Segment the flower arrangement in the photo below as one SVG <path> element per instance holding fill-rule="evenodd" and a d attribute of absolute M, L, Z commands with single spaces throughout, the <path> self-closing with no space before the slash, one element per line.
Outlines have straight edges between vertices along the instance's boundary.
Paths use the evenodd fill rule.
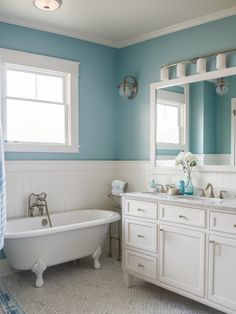
<path fill-rule="evenodd" d="M 183 171 L 189 173 L 191 173 L 193 167 L 197 165 L 197 159 L 194 154 L 190 153 L 192 152 L 183 153 L 185 152 L 180 152 L 178 156 L 177 156 L 175 160 L 175 164 L 176 166 L 181 165 L 183 167 Z"/>
<path fill-rule="evenodd" d="M 195 155 L 190 152 L 184 153 L 186 152 L 180 152 L 178 156 L 177 156 L 175 160 L 175 164 L 176 166 L 181 165 L 185 174 L 186 174 L 185 195 L 186 194 L 192 195 L 193 193 L 193 187 L 191 179 L 191 174 L 193 167 L 195 167 L 197 164 L 197 159 Z"/>

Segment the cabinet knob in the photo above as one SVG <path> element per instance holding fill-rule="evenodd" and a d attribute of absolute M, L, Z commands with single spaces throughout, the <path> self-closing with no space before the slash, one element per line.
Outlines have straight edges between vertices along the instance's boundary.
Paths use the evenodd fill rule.
<path fill-rule="evenodd" d="M 215 242 L 212 240 L 209 241 L 210 244 L 214 244 Z"/>
<path fill-rule="evenodd" d="M 187 219 L 187 217 L 183 215 L 180 214 L 178 217 L 180 218 Z"/>
<path fill-rule="evenodd" d="M 144 268 L 144 265 L 142 264 L 138 264 L 138 267 L 143 268 Z"/>
<path fill-rule="evenodd" d="M 139 211 L 145 211 L 141 208 L 136 209 Z"/>
<path fill-rule="evenodd" d="M 235 224 L 232 226 L 236 228 L 236 224 Z"/>
<path fill-rule="evenodd" d="M 144 236 L 140 234 L 138 234 L 137 237 L 140 238 L 144 238 Z"/>

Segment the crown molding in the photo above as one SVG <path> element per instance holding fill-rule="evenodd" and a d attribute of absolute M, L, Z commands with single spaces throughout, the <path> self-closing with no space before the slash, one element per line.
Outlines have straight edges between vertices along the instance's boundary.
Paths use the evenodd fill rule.
<path fill-rule="evenodd" d="M 16 25 L 48 32 L 79 39 L 107 46 L 114 48 L 122 48 L 139 43 L 152 39 L 176 32 L 196 26 L 214 21 L 225 18 L 231 16 L 236 15 L 236 6 L 225 10 L 223 10 L 197 18 L 196 18 L 164 28 L 148 33 L 141 35 L 136 36 L 124 41 L 118 42 L 109 40 L 96 36 L 89 35 L 83 34 L 79 32 L 59 29 L 55 27 L 47 26 L 40 24 L 31 22 L 27 22 L 17 19 L 6 17 L 0 15 L 0 22 L 2 22 Z"/>
<path fill-rule="evenodd" d="M 70 37 L 90 42 L 115 48 L 117 48 L 117 44 L 112 41 L 107 40 L 99 37 L 85 34 L 83 34 L 79 32 L 68 30 L 63 30 L 52 26 L 48 26 L 37 23 L 32 22 L 28 22 L 18 19 L 6 17 L 0 15 L 0 22 L 2 22 L 15 25 L 24 27 L 38 30 L 56 34 L 59 35 Z"/>
<path fill-rule="evenodd" d="M 122 48 L 135 44 L 159 37 L 179 31 L 203 24 L 204 24 L 231 16 L 236 15 L 236 6 L 233 7 L 229 9 L 219 11 L 215 13 L 206 15 L 199 18 L 195 18 L 181 23 L 176 24 L 172 26 L 163 28 L 152 32 L 137 36 L 124 41 L 120 42 L 116 48 Z"/>

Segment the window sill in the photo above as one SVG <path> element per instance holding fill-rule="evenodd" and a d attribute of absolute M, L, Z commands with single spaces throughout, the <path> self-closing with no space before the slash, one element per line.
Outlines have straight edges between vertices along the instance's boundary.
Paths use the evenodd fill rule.
<path fill-rule="evenodd" d="M 80 146 L 78 145 L 67 145 L 47 144 L 36 144 L 16 143 L 5 143 L 4 146 L 5 152 L 28 152 L 47 153 L 78 153 L 79 151 Z"/>

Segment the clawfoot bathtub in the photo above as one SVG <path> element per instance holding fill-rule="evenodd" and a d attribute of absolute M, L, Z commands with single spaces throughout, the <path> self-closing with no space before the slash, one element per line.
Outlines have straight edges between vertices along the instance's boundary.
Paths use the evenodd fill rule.
<path fill-rule="evenodd" d="M 101 248 L 109 227 L 109 224 L 120 219 L 120 215 L 111 211 L 93 209 L 91 210 L 75 210 L 51 214 L 52 228 L 50 228 L 46 217 L 42 216 L 13 219 L 7 220 L 7 229 L 5 237 L 5 243 L 4 250 L 11 266 L 18 270 L 31 270 L 36 274 L 36 279 L 35 283 L 36 287 L 42 287 L 44 283 L 43 278 L 43 273 L 47 267 L 58 264 L 74 260 L 91 255 L 94 260 L 94 268 L 99 269 L 100 267 L 99 258 L 102 252 Z"/>

